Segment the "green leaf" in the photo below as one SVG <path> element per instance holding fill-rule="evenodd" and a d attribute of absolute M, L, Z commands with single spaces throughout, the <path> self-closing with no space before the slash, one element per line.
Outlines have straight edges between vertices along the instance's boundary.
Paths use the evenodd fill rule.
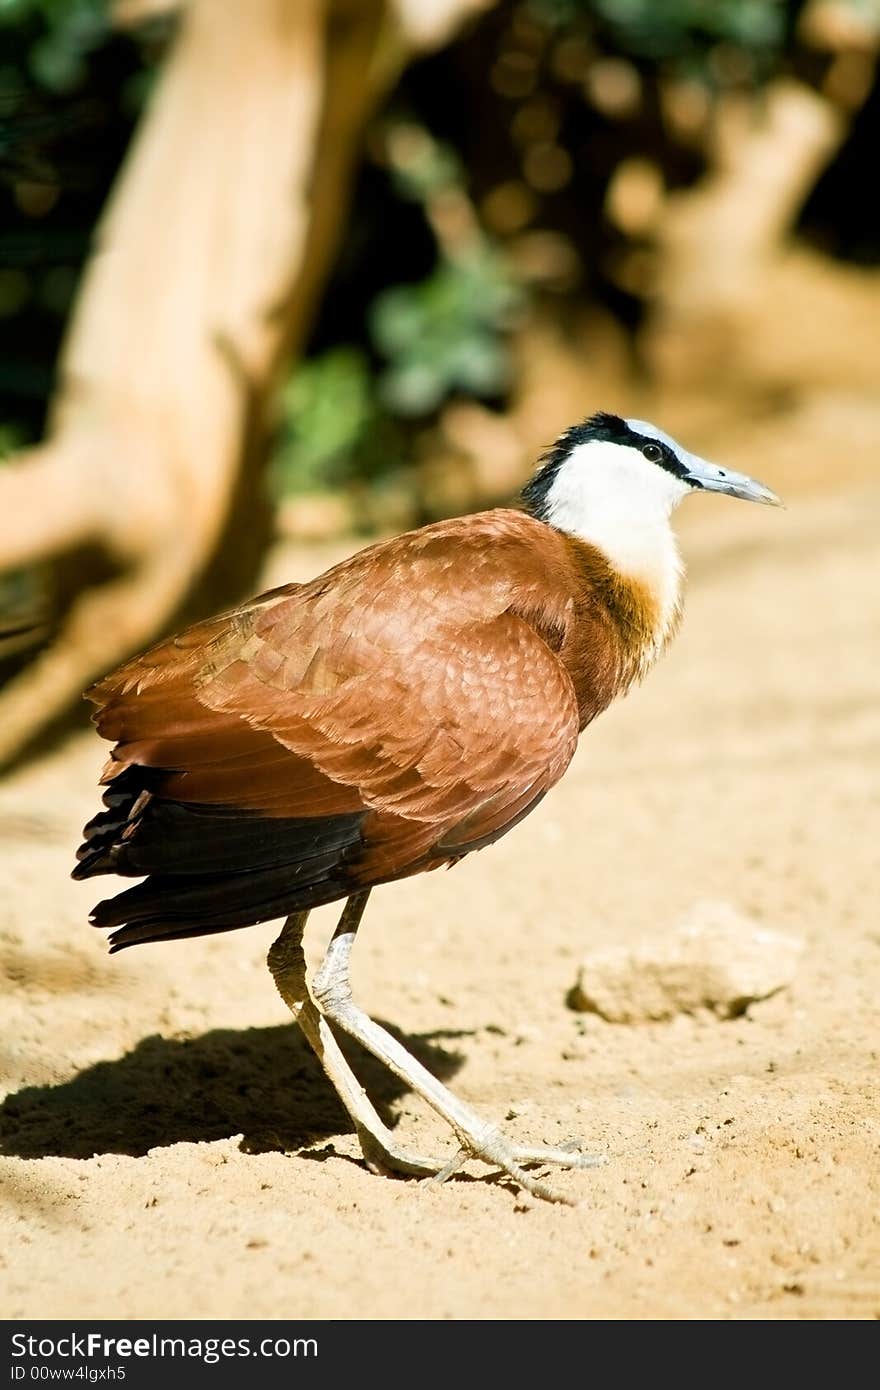
<path fill-rule="evenodd" d="M 277 495 L 320 490 L 345 484 L 356 477 L 380 476 L 400 465 L 400 450 L 393 426 L 381 412 L 367 356 L 358 348 L 343 345 L 298 364 L 281 393 L 281 421 L 270 461 L 270 487 Z"/>
<path fill-rule="evenodd" d="M 371 308 L 369 327 L 376 347 L 390 362 L 379 383 L 383 399 L 392 411 L 409 417 L 427 414 L 436 409 L 449 394 L 460 389 L 472 395 L 495 395 L 509 385 L 510 367 L 505 337 L 523 300 L 523 293 L 509 273 L 502 259 L 484 244 L 460 260 L 441 260 L 433 273 L 420 283 L 394 287 L 378 295 Z"/>

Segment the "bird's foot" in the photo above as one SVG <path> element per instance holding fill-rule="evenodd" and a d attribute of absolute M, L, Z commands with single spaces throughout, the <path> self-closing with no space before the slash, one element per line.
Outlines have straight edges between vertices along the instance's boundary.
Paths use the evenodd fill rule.
<path fill-rule="evenodd" d="M 499 1168 L 530 1194 L 543 1200 L 558 1204 L 577 1205 L 576 1201 L 528 1173 L 525 1168 L 534 1165 L 552 1165 L 569 1168 L 592 1168 L 601 1166 L 607 1161 L 604 1155 L 582 1153 L 578 1140 L 559 1147 L 541 1146 L 527 1146 L 512 1144 L 500 1130 L 486 1125 L 478 1135 L 461 1136 L 464 1141 L 456 1154 L 440 1169 L 424 1181 L 437 1184 L 445 1182 L 457 1173 L 470 1160 L 475 1159 Z"/>
<path fill-rule="evenodd" d="M 372 1172 L 386 1176 L 400 1175 L 419 1178 L 427 1184 L 444 1184 L 471 1160 L 478 1160 L 500 1169 L 531 1194 L 548 1201 L 573 1205 L 573 1201 L 526 1171 L 529 1166 L 546 1165 L 584 1169 L 601 1166 L 607 1161 L 604 1155 L 582 1153 L 578 1140 L 559 1147 L 514 1145 L 502 1133 L 487 1126 L 474 1144 L 469 1138 L 451 1157 L 430 1157 L 415 1153 L 397 1144 L 384 1126 L 381 1135 L 358 1128 L 358 1136 L 365 1162 Z"/>
<path fill-rule="evenodd" d="M 348 968 L 349 958 L 365 894 L 351 897 L 313 985 L 313 1005 L 319 1020 L 319 1055 L 355 1123 L 367 1164 L 384 1172 L 396 1171 L 446 1181 L 469 1159 L 476 1159 L 501 1170 L 527 1192 L 546 1201 L 573 1204 L 571 1200 L 525 1170 L 533 1164 L 554 1164 L 571 1168 L 596 1166 L 597 1158 L 581 1154 L 575 1145 L 557 1148 L 516 1145 L 451 1092 L 387 1031 L 368 1016 L 352 998 Z M 333 1064 L 334 1049 L 339 1052 L 330 1024 L 341 1029 L 385 1065 L 449 1124 L 458 1139 L 459 1151 L 453 1158 L 434 1162 L 398 1149 L 391 1135 L 347 1069 Z M 310 1027 L 310 1015 L 303 1014 L 305 1027 Z"/>

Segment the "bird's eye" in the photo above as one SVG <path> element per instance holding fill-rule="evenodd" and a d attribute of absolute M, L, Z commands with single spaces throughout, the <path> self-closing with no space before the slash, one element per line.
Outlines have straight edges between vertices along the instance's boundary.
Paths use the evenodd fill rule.
<path fill-rule="evenodd" d="M 643 456 L 648 460 L 652 462 L 660 462 L 663 452 L 660 446 L 654 443 L 648 443 L 642 447 Z"/>

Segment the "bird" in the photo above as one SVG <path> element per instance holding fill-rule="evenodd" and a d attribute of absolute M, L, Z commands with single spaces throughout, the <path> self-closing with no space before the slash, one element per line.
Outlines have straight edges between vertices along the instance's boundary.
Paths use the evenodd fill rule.
<path fill-rule="evenodd" d="M 104 809 L 85 826 L 73 877 L 115 875 L 143 880 L 96 905 L 90 921 L 110 934 L 110 951 L 285 919 L 267 958 L 273 980 L 350 1116 L 369 1170 L 443 1182 L 477 1159 L 538 1199 L 572 1201 L 534 1169 L 588 1166 L 595 1159 L 573 1148 L 519 1144 L 464 1103 L 355 1002 L 349 978 L 351 953 L 372 888 L 458 861 L 495 841 L 528 816 L 566 772 L 584 728 L 648 672 L 674 636 L 681 617 L 683 569 L 670 515 L 684 496 L 703 491 L 778 506 L 779 497 L 752 478 L 701 459 L 649 422 L 599 412 L 567 429 L 546 452 L 514 505 L 438 521 L 368 546 L 306 583 L 283 585 L 183 631 L 129 661 L 88 690 L 99 735 L 114 744 L 101 779 Z M 443 1117 L 458 1143 L 452 1154 L 425 1155 L 407 1148 L 381 1119 L 340 1047 L 343 1035 L 359 1043 Z M 310 909 L 339 901 L 345 906 L 314 979 L 307 976 L 302 939 Z"/>

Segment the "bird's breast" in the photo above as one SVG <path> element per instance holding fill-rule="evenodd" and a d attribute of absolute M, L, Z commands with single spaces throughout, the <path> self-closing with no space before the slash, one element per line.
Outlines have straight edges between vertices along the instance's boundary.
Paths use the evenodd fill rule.
<path fill-rule="evenodd" d="M 596 546 L 572 536 L 564 536 L 572 601 L 570 622 L 559 655 L 570 675 L 578 699 L 582 728 L 619 696 L 644 677 L 674 635 L 680 616 L 680 565 L 669 556 L 658 573 L 628 574 L 614 566 Z"/>

